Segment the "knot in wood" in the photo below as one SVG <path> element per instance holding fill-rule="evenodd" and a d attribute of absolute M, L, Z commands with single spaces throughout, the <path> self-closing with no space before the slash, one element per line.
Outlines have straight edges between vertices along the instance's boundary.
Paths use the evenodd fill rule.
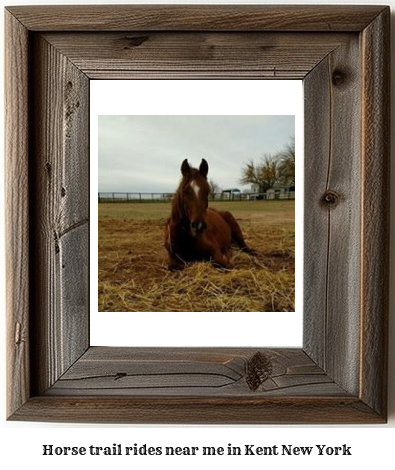
<path fill-rule="evenodd" d="M 346 85 L 348 81 L 349 75 L 345 70 L 338 68 L 337 68 L 333 71 L 332 76 L 332 81 L 333 85 L 338 86 L 342 86 Z"/>
<path fill-rule="evenodd" d="M 272 373 L 273 369 L 273 365 L 270 357 L 263 353 L 258 351 L 247 361 L 246 376 L 246 382 L 251 391 L 256 391 L 260 385 L 270 377 Z"/>
<path fill-rule="evenodd" d="M 125 47 L 124 45 L 124 50 L 129 50 L 127 49 L 138 47 L 148 40 L 149 40 L 149 36 L 147 35 L 143 35 L 145 36 L 136 36 L 138 37 L 132 36 L 126 36 L 125 38 L 128 43 Z"/>
<path fill-rule="evenodd" d="M 327 207 L 334 207 L 338 204 L 339 200 L 339 196 L 336 192 L 331 190 L 327 190 L 323 195 L 321 198 L 321 204 Z"/>

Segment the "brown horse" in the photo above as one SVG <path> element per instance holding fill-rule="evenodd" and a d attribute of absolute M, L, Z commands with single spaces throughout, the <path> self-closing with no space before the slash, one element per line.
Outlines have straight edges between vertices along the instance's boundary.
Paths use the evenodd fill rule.
<path fill-rule="evenodd" d="M 245 252 L 254 253 L 245 243 L 240 227 L 231 213 L 227 211 L 218 211 L 212 208 L 208 208 L 208 199 L 210 188 L 207 181 L 208 165 L 206 160 L 202 159 L 199 169 L 191 168 L 186 158 L 181 165 L 182 180 L 173 199 L 171 215 L 167 222 L 165 233 L 165 246 L 169 255 L 169 270 L 181 269 L 190 261 L 210 260 L 219 267 L 227 267 L 229 263 L 229 251 L 233 240 Z"/>

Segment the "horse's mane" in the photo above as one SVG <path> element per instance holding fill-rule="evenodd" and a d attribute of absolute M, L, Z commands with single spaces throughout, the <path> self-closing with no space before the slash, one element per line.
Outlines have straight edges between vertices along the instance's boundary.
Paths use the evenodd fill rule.
<path fill-rule="evenodd" d="M 171 215 L 171 219 L 175 222 L 180 222 L 185 216 L 183 207 L 182 202 L 182 184 L 181 182 L 173 198 L 172 205 Z"/>

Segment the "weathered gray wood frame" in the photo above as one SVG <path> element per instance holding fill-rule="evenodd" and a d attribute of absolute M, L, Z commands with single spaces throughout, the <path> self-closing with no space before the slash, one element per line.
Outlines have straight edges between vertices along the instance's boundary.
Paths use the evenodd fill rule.
<path fill-rule="evenodd" d="M 8 7 L 6 13 L 6 184 L 7 230 L 7 419 L 47 421 L 179 423 L 384 423 L 387 415 L 388 219 L 389 187 L 389 8 L 376 6 L 104 6 Z M 304 79 L 305 96 L 305 237 L 304 348 L 298 349 L 225 349 L 153 349 L 89 347 L 89 80 L 110 78 Z"/>

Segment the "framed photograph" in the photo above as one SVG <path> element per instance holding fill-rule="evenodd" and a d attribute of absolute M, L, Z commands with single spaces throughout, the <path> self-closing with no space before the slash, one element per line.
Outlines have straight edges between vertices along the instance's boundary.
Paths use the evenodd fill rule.
<path fill-rule="evenodd" d="M 98 305 L 91 301 L 90 344 L 118 346 L 243 346 L 300 347 L 302 343 L 302 276 L 295 277 L 295 268 L 302 272 L 303 264 L 303 93 L 301 80 L 95 80 L 90 85 L 91 161 L 91 192 L 91 299 L 98 297 Z M 208 211 L 200 213 L 203 221 L 217 212 L 230 220 L 229 228 L 239 229 L 248 249 L 233 243 L 229 251 L 224 243 L 224 253 L 229 263 L 227 267 L 216 266 L 214 262 L 198 261 L 216 237 L 211 227 L 194 234 L 188 214 L 178 215 L 187 198 L 196 209 L 208 203 Z M 203 189 L 195 199 L 189 190 L 192 180 L 182 176 L 181 165 L 187 155 L 188 165 L 198 167 L 204 155 L 208 167 L 207 182 L 212 190 L 208 195 L 204 178 L 198 178 Z M 170 226 L 167 222 L 171 215 L 176 224 L 171 238 L 175 241 L 183 234 L 187 235 L 188 253 L 177 253 L 178 268 L 169 270 L 170 254 L 164 245 Z M 203 246 L 195 253 L 195 240 L 203 240 Z M 248 180 L 246 184 L 241 181 L 243 173 Z M 195 261 L 183 259 L 196 255 Z M 214 218 L 214 229 L 219 222 Z"/>
<path fill-rule="evenodd" d="M 387 369 L 389 237 L 389 7 L 376 6 L 210 6 L 206 5 L 124 6 L 45 6 L 10 7 L 6 8 L 6 140 L 7 328 L 7 415 L 9 420 L 114 423 L 216 423 L 243 424 L 384 423 L 387 419 Z M 260 83 L 271 80 L 302 80 L 304 102 L 303 264 L 295 274 L 303 279 L 303 339 L 301 347 L 269 347 L 254 340 L 254 346 L 229 345 L 225 346 L 167 345 L 93 346 L 90 339 L 90 311 L 97 298 L 91 294 L 90 251 L 93 228 L 90 206 L 90 184 L 92 169 L 97 166 L 90 155 L 90 87 L 97 80 L 148 81 L 195 81 L 198 94 L 199 83 L 224 80 L 231 87 L 250 80 L 258 100 Z M 209 331 L 213 318 L 195 312 L 189 331 L 199 322 Z M 179 326 L 168 318 L 159 326 L 151 323 L 148 328 L 161 328 L 162 337 Z M 229 318 L 238 325 L 257 331 L 257 327 L 240 313 Z M 115 318 L 116 330 L 125 330 L 125 326 Z M 224 312 L 223 332 L 228 326 Z"/>

